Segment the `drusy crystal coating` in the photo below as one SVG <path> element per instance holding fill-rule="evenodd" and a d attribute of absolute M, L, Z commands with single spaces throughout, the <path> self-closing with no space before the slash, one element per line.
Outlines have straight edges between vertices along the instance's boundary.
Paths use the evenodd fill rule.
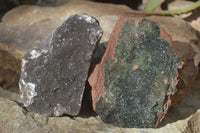
<path fill-rule="evenodd" d="M 119 18 L 110 38 L 105 54 L 101 62 L 95 69 L 89 80 L 90 83 L 93 89 L 93 106 L 95 110 L 104 122 L 123 127 L 155 127 L 164 117 L 170 105 L 170 95 L 176 91 L 176 85 L 178 81 L 177 76 L 177 67 L 182 64 L 179 59 L 174 54 L 168 41 L 162 38 L 163 34 L 168 34 L 162 32 L 162 36 L 160 27 L 154 22 L 149 20 L 143 19 L 135 21 L 129 18 L 124 18 Z M 103 75 L 99 78 L 95 78 L 96 75 Z M 104 74 L 96 74 L 101 72 Z"/>
<path fill-rule="evenodd" d="M 20 79 L 20 94 L 22 98 L 24 106 L 30 111 L 42 113 L 48 116 L 59 116 L 63 114 L 76 115 L 79 113 L 81 105 L 86 82 L 91 62 L 93 52 L 101 37 L 103 33 L 102 29 L 100 28 L 99 23 L 96 19 L 88 15 L 84 14 L 78 14 L 71 16 L 59 27 L 53 32 L 52 36 L 42 43 L 37 47 L 30 51 L 26 53 L 22 61 L 22 71 Z"/>

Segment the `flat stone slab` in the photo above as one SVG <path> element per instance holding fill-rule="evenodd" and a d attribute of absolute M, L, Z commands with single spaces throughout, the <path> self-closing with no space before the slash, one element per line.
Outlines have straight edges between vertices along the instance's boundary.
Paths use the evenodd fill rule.
<path fill-rule="evenodd" d="M 154 22 L 146 19 L 132 19 L 124 16 L 120 16 L 113 30 L 105 53 L 99 65 L 98 63 L 89 78 L 89 82 L 92 87 L 93 108 L 104 122 L 123 127 L 153 127 L 158 125 L 164 117 L 171 105 L 171 101 L 170 97 L 176 92 L 176 86 L 181 80 L 177 70 L 181 70 L 181 62 L 177 56 L 174 53 L 172 49 L 170 36 Z M 182 80 L 182 87 L 184 86 L 184 82 Z"/>
<path fill-rule="evenodd" d="M 54 31 L 51 37 L 41 43 L 35 48 L 26 53 L 22 61 L 22 71 L 19 84 L 20 86 L 20 93 L 23 103 L 27 110 L 44 114 L 48 116 L 59 116 L 63 114 L 73 115 L 77 115 L 79 113 L 81 105 L 83 93 L 84 91 L 93 52 L 101 37 L 103 33 L 102 29 L 100 28 L 99 23 L 96 19 L 88 15 L 84 14 L 77 14 L 70 17 L 59 27 Z"/>

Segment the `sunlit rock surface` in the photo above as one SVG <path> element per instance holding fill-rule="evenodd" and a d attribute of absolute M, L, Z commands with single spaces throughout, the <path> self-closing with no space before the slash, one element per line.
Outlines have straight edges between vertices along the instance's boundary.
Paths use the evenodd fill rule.
<path fill-rule="evenodd" d="M 183 120 L 174 121 L 173 123 L 168 124 L 165 126 L 157 129 L 147 128 L 122 128 L 113 126 L 102 122 L 99 117 L 94 117 L 86 118 L 76 117 L 72 119 L 66 116 L 64 117 L 47 117 L 41 114 L 31 112 L 27 112 L 21 107 L 16 103 L 7 99 L 3 98 L 0 97 L 0 126 L 1 124 L 0 132 L 5 133 L 38 133 L 64 133 L 62 132 L 71 133 L 125 133 L 178 133 L 189 133 L 185 131 L 187 124 L 187 122 L 189 118 L 187 118 Z"/>

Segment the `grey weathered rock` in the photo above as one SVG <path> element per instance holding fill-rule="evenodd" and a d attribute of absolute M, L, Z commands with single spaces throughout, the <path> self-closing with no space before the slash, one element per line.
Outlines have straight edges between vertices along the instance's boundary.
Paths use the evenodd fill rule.
<path fill-rule="evenodd" d="M 59 27 L 53 32 L 52 36 L 43 42 L 39 44 L 39 46 L 26 53 L 22 61 L 22 71 L 19 84 L 20 84 L 20 94 L 23 100 L 23 103 L 27 108 L 30 111 L 41 113 L 50 116 L 59 116 L 63 114 L 76 115 L 79 113 L 81 105 L 83 93 L 85 88 L 85 86 L 93 52 L 103 33 L 103 32 L 99 25 L 98 21 L 94 18 L 88 15 L 84 14 L 77 14 L 70 17 Z"/>

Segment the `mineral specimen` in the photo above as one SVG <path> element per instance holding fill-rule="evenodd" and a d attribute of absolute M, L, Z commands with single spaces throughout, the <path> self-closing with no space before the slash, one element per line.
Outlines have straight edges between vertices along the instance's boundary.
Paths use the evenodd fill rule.
<path fill-rule="evenodd" d="M 149 20 L 144 19 L 134 20 L 124 16 L 120 16 L 113 30 L 105 53 L 99 65 L 98 63 L 89 78 L 89 82 L 92 88 L 93 107 L 94 109 L 104 122 L 123 127 L 157 127 L 169 109 L 171 103 L 170 96 L 173 95 L 176 90 L 176 86 L 180 79 L 177 71 L 180 67 L 181 63 L 178 57 L 176 57 L 172 50 L 170 36 L 154 22 Z"/>
<path fill-rule="evenodd" d="M 71 16 L 59 27 L 53 32 L 52 36 L 43 42 L 39 44 L 39 46 L 30 51 L 26 53 L 22 61 L 22 71 L 19 84 L 20 88 L 20 93 L 23 103 L 27 110 L 35 112 L 42 113 L 48 116 L 59 116 L 63 114 L 73 115 L 77 115 L 80 110 L 81 104 L 87 78 L 93 52 L 101 37 L 103 32 L 99 25 L 99 22 L 94 18 L 85 14 L 78 14 Z"/>

